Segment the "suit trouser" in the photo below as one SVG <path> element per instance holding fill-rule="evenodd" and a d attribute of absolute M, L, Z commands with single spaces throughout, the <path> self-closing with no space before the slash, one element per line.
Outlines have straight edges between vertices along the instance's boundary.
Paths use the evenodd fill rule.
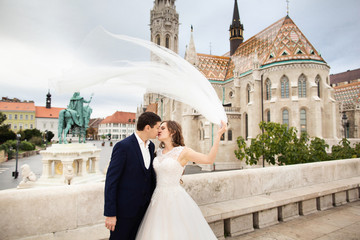
<path fill-rule="evenodd" d="M 141 208 L 136 216 L 132 218 L 127 218 L 117 217 L 117 221 L 116 224 L 114 232 L 110 231 L 110 240 L 135 240 L 135 239 L 138 229 L 145 214 L 148 204 L 147 204 Z"/>

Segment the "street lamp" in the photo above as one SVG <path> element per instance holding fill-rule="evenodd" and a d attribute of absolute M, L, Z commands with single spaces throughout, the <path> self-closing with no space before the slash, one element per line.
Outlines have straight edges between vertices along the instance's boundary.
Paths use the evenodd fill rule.
<path fill-rule="evenodd" d="M 19 135 L 18 133 L 16 136 L 17 141 L 16 150 L 16 163 L 15 170 L 16 171 L 12 172 L 12 175 L 16 180 L 19 174 L 18 169 L 18 153 L 19 145 L 19 141 L 21 137 L 20 133 Z"/>
<path fill-rule="evenodd" d="M 344 110 L 342 118 L 342 123 L 344 130 L 344 138 L 348 137 L 347 136 L 347 131 L 348 119 Z"/>
<path fill-rule="evenodd" d="M 47 149 L 47 136 L 48 132 L 49 131 L 45 130 L 45 146 Z"/>

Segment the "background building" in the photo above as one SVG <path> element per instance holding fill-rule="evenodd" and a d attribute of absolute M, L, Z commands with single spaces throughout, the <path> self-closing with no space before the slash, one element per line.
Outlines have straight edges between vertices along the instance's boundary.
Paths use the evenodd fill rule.
<path fill-rule="evenodd" d="M 4 96 L 0 102 L 0 111 L 4 113 L 7 118 L 3 124 L 10 124 L 10 128 L 15 132 L 17 132 L 20 130 L 30 129 L 34 129 L 36 124 L 35 123 L 35 105 L 33 101 L 21 101 L 17 98 L 11 99 L 8 98 Z"/>
<path fill-rule="evenodd" d="M 93 118 L 95 119 L 90 119 L 88 126 L 87 133 L 88 133 L 88 137 L 92 140 L 100 140 L 99 135 L 99 126 L 104 119 L 102 118 Z"/>
<path fill-rule="evenodd" d="M 360 138 L 360 131 L 359 127 L 360 123 L 360 69 L 356 69 L 354 70 L 349 70 L 345 72 L 330 75 L 330 84 L 334 87 L 335 93 L 335 98 L 340 104 L 339 113 L 341 116 L 341 131 L 340 136 L 350 138 Z"/>
<path fill-rule="evenodd" d="M 108 139 L 111 140 L 118 141 L 122 140 L 134 133 L 136 129 L 135 124 L 135 114 L 136 113 L 116 111 L 113 115 L 107 117 L 103 120 L 101 122 L 99 125 L 98 134 L 98 138 L 99 136 L 100 140 L 103 135 Z"/>
<path fill-rule="evenodd" d="M 50 131 L 54 134 L 53 141 L 57 141 L 58 139 L 58 124 L 59 112 L 66 108 L 51 107 L 51 95 L 49 91 L 46 97 L 46 105 L 45 107 L 39 106 L 35 106 L 35 110 L 36 118 L 35 124 L 36 128 L 42 132 Z"/>

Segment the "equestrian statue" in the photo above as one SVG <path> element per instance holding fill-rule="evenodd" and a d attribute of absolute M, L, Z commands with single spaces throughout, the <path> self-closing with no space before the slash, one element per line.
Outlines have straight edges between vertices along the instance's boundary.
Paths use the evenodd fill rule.
<path fill-rule="evenodd" d="M 79 92 L 75 92 L 70 100 L 70 102 L 66 109 L 60 111 L 59 113 L 58 136 L 60 145 L 61 143 L 68 144 L 66 137 L 70 129 L 74 132 L 79 134 L 79 143 L 85 143 L 86 136 L 86 132 L 92 111 L 92 110 L 89 106 L 93 95 L 91 95 L 90 100 L 86 101 L 83 97 L 81 97 Z M 88 103 L 88 105 L 84 107 L 84 103 Z"/>

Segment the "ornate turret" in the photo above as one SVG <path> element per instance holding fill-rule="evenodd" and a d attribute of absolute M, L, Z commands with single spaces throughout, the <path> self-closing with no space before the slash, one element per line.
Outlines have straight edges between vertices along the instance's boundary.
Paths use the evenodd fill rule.
<path fill-rule="evenodd" d="M 46 96 L 46 108 L 51 108 L 51 97 L 50 90 L 49 90 L 47 95 Z"/>
<path fill-rule="evenodd" d="M 198 61 L 197 53 L 196 52 L 195 45 L 193 37 L 193 26 L 191 26 L 191 36 L 190 40 L 189 45 L 186 50 L 185 56 L 185 60 L 186 60 L 192 64 L 193 65 L 197 65 Z"/>
<path fill-rule="evenodd" d="M 234 10 L 233 15 L 232 23 L 229 30 L 230 32 L 230 57 L 235 52 L 238 47 L 243 41 L 243 31 L 244 29 L 242 23 L 241 25 L 239 14 L 237 0 L 235 0 Z"/>
<path fill-rule="evenodd" d="M 157 44 L 168 48 L 172 50 L 176 53 L 178 53 L 178 44 L 179 22 L 179 16 L 176 11 L 175 0 L 155 0 L 153 9 L 151 11 L 150 25 L 151 37 L 151 41 Z"/>

